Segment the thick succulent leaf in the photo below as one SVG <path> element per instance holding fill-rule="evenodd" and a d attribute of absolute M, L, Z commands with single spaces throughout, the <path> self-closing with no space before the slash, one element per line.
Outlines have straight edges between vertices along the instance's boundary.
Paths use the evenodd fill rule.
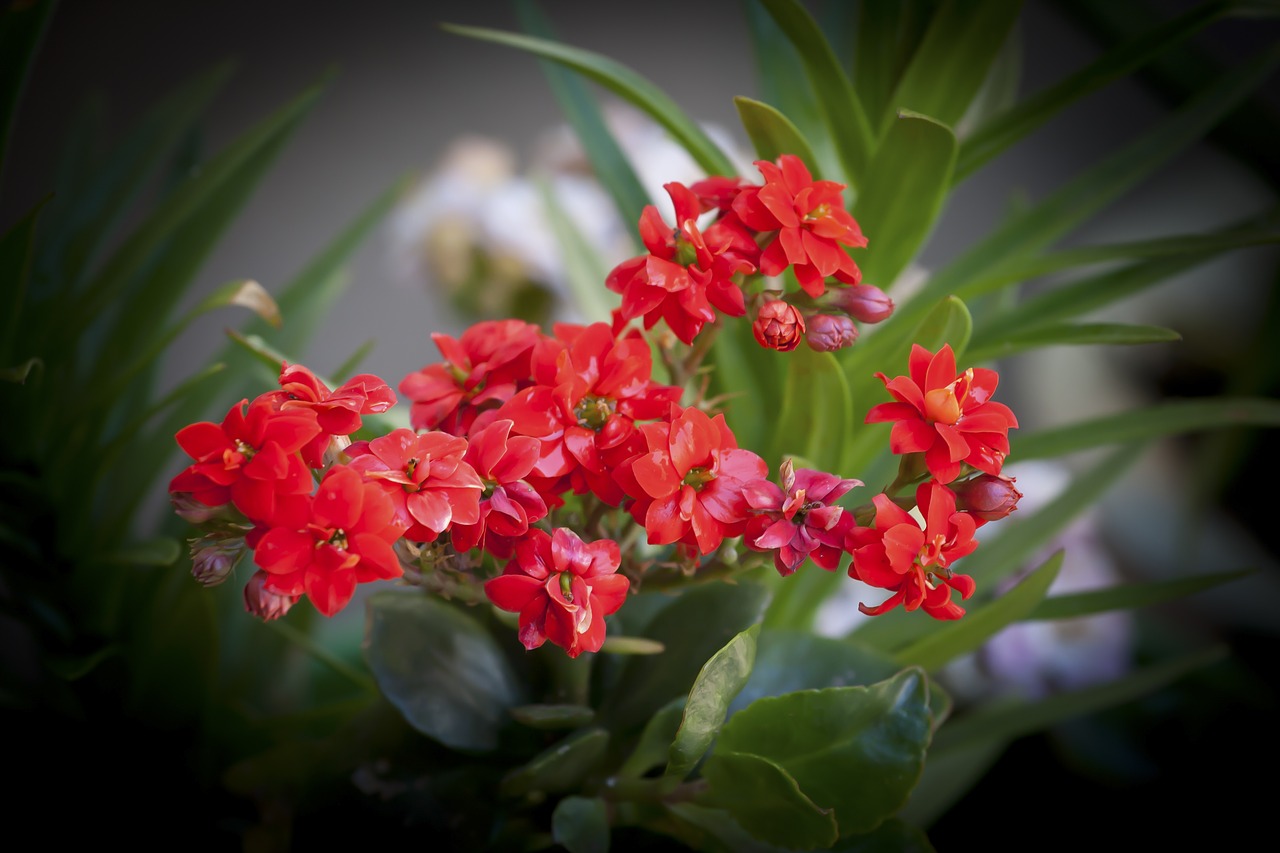
<path fill-rule="evenodd" d="M 578 796 L 571 796 L 563 799 L 558 803 L 552 815 L 552 839 L 571 853 L 608 853 L 610 846 L 610 831 L 606 805 L 603 799 L 598 797 L 590 798 Z"/>
<path fill-rule="evenodd" d="M 592 172 L 612 198 L 622 223 L 638 222 L 645 205 L 651 202 L 633 168 L 606 123 L 598 105 L 579 76 L 552 62 L 542 61 L 540 65 L 559 104 L 592 166 Z M 549 40 L 554 38 L 549 22 L 532 0 L 517 0 L 515 5 L 522 25 L 530 35 Z M 632 235 L 636 250 L 642 248 Z"/>
<path fill-rule="evenodd" d="M 1056 84 L 1024 100 L 1011 109 L 979 127 L 962 145 L 955 173 L 956 181 L 962 180 L 991 159 L 1059 114 L 1069 105 L 1140 67 L 1192 35 L 1223 14 L 1230 7 L 1228 2 L 1210 2 L 1201 5 L 1113 48 L 1091 64 Z"/>
<path fill-rule="evenodd" d="M 790 455 L 803 457 L 820 470 L 833 471 L 838 469 L 844 441 L 852 431 L 852 403 L 847 378 L 833 354 L 815 352 L 803 344 L 790 354 L 787 377 L 772 444 L 772 457 L 778 459 Z"/>
<path fill-rule="evenodd" d="M 952 750 L 997 738 L 1011 739 L 1043 729 L 1072 718 L 1122 704 L 1164 687 L 1189 673 L 1223 659 L 1227 653 L 1226 647 L 1216 646 L 1138 670 L 1115 682 L 1057 695 L 1035 702 L 1002 703 L 994 708 L 975 711 L 946 725 L 939 731 L 935 740 L 935 750 Z"/>
<path fill-rule="evenodd" d="M 755 150 L 758 159 L 775 162 L 781 154 L 794 154 L 808 165 L 815 179 L 822 178 L 822 168 L 808 141 L 797 127 L 786 115 L 767 103 L 742 96 L 733 98 L 740 119 Z"/>
<path fill-rule="evenodd" d="M 1217 398 L 1170 401 L 1064 426 L 1011 437 L 1011 458 L 1018 460 L 1054 457 L 1081 450 L 1133 441 L 1141 441 L 1175 434 L 1240 426 L 1280 426 L 1280 401 L 1258 398 Z"/>
<path fill-rule="evenodd" d="M 365 656 L 379 688 L 413 727 L 450 748 L 465 750 L 491 750 L 497 746 L 499 729 L 508 722 L 508 710 L 524 703 L 524 689 L 492 635 L 470 616 L 459 609 L 415 591 L 385 591 L 369 597 Z"/>
<path fill-rule="evenodd" d="M 867 687 L 844 687 L 802 691 L 760 699 L 733 716 L 724 727 L 703 771 L 718 805 L 723 805 L 755 835 L 755 829 L 744 821 L 744 809 L 724 801 L 718 784 L 728 775 L 742 775 L 743 768 L 723 764 L 725 756 L 755 755 L 777 766 L 798 784 L 799 790 L 819 808 L 832 810 L 842 836 L 870 832 L 902 806 L 919 777 L 932 731 L 927 679 L 922 671 L 912 667 L 889 679 Z"/>
<path fill-rule="evenodd" d="M 1015 587 L 982 607 L 970 610 L 962 619 L 941 626 L 897 652 L 894 657 L 901 665 L 917 665 L 929 671 L 936 670 L 951 660 L 975 650 L 1008 625 L 1026 618 L 1044 599 L 1062 564 L 1064 552 L 1058 551 Z"/>
<path fill-rule="evenodd" d="M 623 777 L 640 778 L 653 769 L 664 766 L 669 760 L 670 747 L 683 720 L 683 710 L 686 697 L 681 696 L 673 700 L 655 712 L 645 725 L 631 753 L 619 768 L 618 775 Z"/>
<path fill-rule="evenodd" d="M 797 0 L 761 0 L 762 4 L 798 52 L 835 146 L 845 173 L 845 181 L 856 189 L 862 185 L 873 147 L 873 134 L 857 93 L 826 39 L 810 14 Z"/>
<path fill-rule="evenodd" d="M 673 699 L 687 694 L 705 662 L 737 634 L 759 621 L 768 600 L 768 591 L 755 583 L 740 583 L 735 585 L 710 584 L 689 588 L 657 614 L 647 631 L 649 637 L 665 645 L 663 654 L 629 657 L 618 684 L 601 706 L 601 719 L 620 730 L 638 726 Z"/>
<path fill-rule="evenodd" d="M 565 704 L 532 704 L 514 707 L 509 710 L 510 715 L 518 722 L 528 727 L 540 730 L 556 730 L 573 729 L 591 723 L 595 716 L 594 710 L 588 706 Z"/>
<path fill-rule="evenodd" d="M 868 240 L 868 249 L 855 253 L 865 281 L 888 290 L 901 272 L 918 253 L 930 232 L 946 198 L 957 149 L 956 137 L 948 125 L 922 113 L 900 110 L 887 126 L 883 140 L 876 150 L 861 186 L 853 212 Z"/>
<path fill-rule="evenodd" d="M 839 831 L 832 809 L 819 807 L 779 764 L 760 755 L 717 749 L 704 767 L 703 774 L 710 787 L 706 804 L 721 806 L 756 839 L 788 848 L 805 850 L 830 847 L 838 839 Z"/>
<path fill-rule="evenodd" d="M 1192 595 L 1254 574 L 1247 571 L 1225 572 L 1114 586 L 1107 588 L 1047 598 L 1038 604 L 1026 618 L 1030 620 L 1072 619 L 1115 610 L 1129 610 L 1153 605 Z"/>
<path fill-rule="evenodd" d="M 660 89 L 628 67 L 600 54 L 545 39 L 497 30 L 451 24 L 441 24 L 443 29 L 457 34 L 524 50 L 538 56 L 564 65 L 604 86 L 641 109 L 669 131 L 673 137 L 709 175 L 733 175 L 736 171 L 724 152 Z"/>
<path fill-rule="evenodd" d="M 753 625 L 736 636 L 705 663 L 696 678 L 685 703 L 682 722 L 670 747 L 670 757 L 666 771 L 667 776 L 686 777 L 711 745 L 723 725 L 730 704 L 742 689 L 749 677 L 754 661 L 760 625 Z"/>
<path fill-rule="evenodd" d="M 888 112 L 880 123 L 882 128 L 892 120 L 892 111 L 906 109 L 930 115 L 945 124 L 953 126 L 959 121 L 982 86 L 1020 11 L 1020 0 L 990 0 L 979 4 L 949 1 L 943 3 L 932 16 L 929 28 L 889 101 Z"/>
<path fill-rule="evenodd" d="M 970 347 L 966 355 L 969 360 L 976 363 L 988 361 L 1032 349 L 1052 346 L 1123 345 L 1128 346 L 1177 341 L 1183 339 L 1179 333 L 1169 328 L 1151 325 L 1104 323 L 1061 323 L 1043 326 L 1005 337 L 984 347 Z"/>
<path fill-rule="evenodd" d="M 563 793 L 579 789 L 584 779 L 598 768 L 605 755 L 610 738 L 608 732 L 597 727 L 574 733 L 550 747 L 526 764 L 510 773 L 502 780 L 500 791 L 503 796 L 521 796 L 532 792 Z"/>

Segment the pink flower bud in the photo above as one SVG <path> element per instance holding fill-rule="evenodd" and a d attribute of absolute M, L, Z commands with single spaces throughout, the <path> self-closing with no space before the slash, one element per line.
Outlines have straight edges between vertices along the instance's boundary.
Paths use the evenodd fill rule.
<path fill-rule="evenodd" d="M 818 352 L 831 352 L 852 345 L 858 337 L 858 332 L 851 319 L 844 316 L 818 314 L 810 318 L 805 340 L 811 349 Z"/>
<path fill-rule="evenodd" d="M 299 600 L 300 596 L 281 594 L 265 588 L 265 582 L 271 577 L 265 571 L 257 570 L 244 587 L 244 598 L 246 611 L 266 621 L 271 621 L 284 616 L 293 605 Z"/>
<path fill-rule="evenodd" d="M 192 576 L 205 587 L 213 587 L 224 582 L 245 551 L 245 539 L 240 536 L 231 537 L 216 533 L 188 540 L 192 561 Z"/>
<path fill-rule="evenodd" d="M 862 323 L 873 324 L 878 323 L 888 318 L 892 313 L 895 307 L 891 298 L 880 289 L 872 285 L 859 283 L 843 287 L 830 287 L 825 305 L 845 312 Z"/>
<path fill-rule="evenodd" d="M 989 474 L 981 475 L 959 483 L 953 483 L 952 488 L 956 496 L 957 509 L 966 512 L 984 521 L 994 521 L 1005 517 L 1017 509 L 1017 502 L 1023 496 L 1013 485 L 1015 479 Z"/>
<path fill-rule="evenodd" d="M 770 300 L 760 306 L 753 328 L 754 337 L 762 346 L 782 352 L 794 351 L 806 330 L 804 318 L 794 306 L 782 300 Z"/>
<path fill-rule="evenodd" d="M 184 520 L 192 524 L 201 524 L 217 518 L 227 517 L 226 506 L 209 506 L 195 499 L 190 492 L 172 492 L 170 497 L 175 513 Z"/>

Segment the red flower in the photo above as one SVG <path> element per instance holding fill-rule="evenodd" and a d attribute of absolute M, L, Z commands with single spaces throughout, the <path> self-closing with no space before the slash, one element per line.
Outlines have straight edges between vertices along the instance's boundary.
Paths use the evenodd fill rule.
<path fill-rule="evenodd" d="M 865 423 L 894 422 L 890 439 L 891 451 L 897 454 L 922 452 L 929 471 L 941 483 L 949 483 L 959 476 L 962 462 L 992 475 L 998 475 L 1009 449 L 1008 429 L 1018 427 L 1017 420 L 1006 405 L 990 401 L 998 383 L 997 372 L 983 368 L 970 368 L 957 376 L 954 354 L 948 343 L 935 355 L 918 345 L 913 345 L 909 361 L 909 376 L 899 376 L 889 381 L 883 373 L 876 374 L 897 402 L 878 404 L 869 411 Z"/>
<path fill-rule="evenodd" d="M 667 544 L 682 541 L 705 555 L 719 546 L 725 537 L 739 535 L 745 527 L 749 510 L 744 491 L 747 483 L 767 477 L 767 466 L 757 454 L 739 448 L 722 415 L 711 418 L 699 409 L 672 407 L 671 423 L 645 424 L 641 429 L 649 450 L 620 468 L 616 475 L 625 492 L 635 499 L 630 508 L 631 515 L 645 526 L 650 544 Z"/>
<path fill-rule="evenodd" d="M 624 602 L 629 586 L 627 577 L 616 573 L 620 563 L 620 549 L 612 539 L 586 543 L 567 528 L 558 528 L 551 534 L 535 528 L 517 545 L 515 558 L 508 563 L 502 575 L 485 583 L 485 594 L 495 606 L 505 611 L 519 613 L 519 640 L 528 650 L 536 649 L 548 639 L 565 650 L 572 659 L 584 651 L 595 652 L 602 647 L 606 630 L 604 617 L 618 610 Z"/>
<path fill-rule="evenodd" d="M 745 306 L 742 291 L 733 280 L 734 274 L 755 272 L 755 266 L 748 258 L 758 251 L 755 242 L 747 232 L 732 222 L 720 222 L 704 235 L 696 225 L 701 207 L 697 196 L 682 184 L 673 182 L 664 185 L 675 207 L 677 227 L 674 231 L 664 223 L 654 205 L 645 206 L 640 222 L 640 234 L 649 254 L 624 261 L 612 270 L 606 280 L 606 287 L 622 295 L 621 316 L 626 319 L 644 316 L 646 328 L 652 328 L 659 319 L 665 319 L 669 328 L 684 343 L 689 344 L 705 324 L 716 320 L 713 306 L 729 316 L 744 316 Z"/>
<path fill-rule="evenodd" d="M 385 484 L 387 493 L 393 502 L 397 520 L 405 528 L 404 537 L 419 542 L 432 542 L 453 523 L 474 524 L 479 521 L 479 501 L 483 485 L 475 471 L 463 458 L 468 446 L 466 439 L 439 432 L 430 432 L 419 435 L 402 428 L 368 442 L 355 442 L 346 452 L 353 458 L 350 467 L 369 479 Z"/>
<path fill-rule="evenodd" d="M 951 600 L 951 590 L 957 590 L 965 600 L 973 594 L 976 585 L 969 576 L 952 573 L 950 564 L 975 550 L 978 544 L 972 537 L 976 526 L 973 516 L 956 511 L 954 494 L 937 482 L 932 480 L 917 487 L 916 500 L 926 523 L 923 531 L 913 517 L 882 493 L 872 499 L 876 510 L 874 528 L 856 527 L 849 531 L 844 547 L 853 555 L 848 575 L 869 585 L 895 591 L 887 600 L 871 608 L 859 603 L 859 610 L 869 615 L 879 615 L 901 604 L 909 612 L 922 607 L 933 618 L 947 620 L 960 618 L 966 611 Z"/>
<path fill-rule="evenodd" d="M 329 447 L 332 436 L 348 436 L 360 429 L 362 422 L 361 415 L 385 412 L 396 403 L 396 396 L 385 381 L 373 374 L 360 374 L 347 381 L 335 391 L 331 391 L 312 371 L 300 364 L 289 365 L 286 361 L 282 366 L 279 380 L 282 390 L 263 394 L 279 409 L 307 408 L 315 412 L 322 433 L 301 450 L 303 457 L 309 466 L 316 469 L 324 467 L 324 452 Z"/>
<path fill-rule="evenodd" d="M 774 551 L 774 566 L 782 576 L 791 575 L 807 557 L 828 571 L 836 569 L 843 552 L 845 536 L 855 521 L 845 509 L 831 505 L 851 489 L 863 485 L 860 481 L 810 469 L 794 470 L 792 460 L 786 459 L 781 468 L 782 487 L 762 478 L 745 485 L 744 494 L 749 505 L 757 513 L 748 521 L 743 542 L 754 551 Z"/>
<path fill-rule="evenodd" d="M 802 314 L 792 305 L 784 301 L 776 299 L 762 302 L 752 328 L 755 338 L 761 346 L 783 352 L 793 351 L 805 335 L 806 327 Z"/>
<path fill-rule="evenodd" d="M 802 161 L 794 155 L 784 154 L 779 157 L 776 165 L 767 161 L 754 162 L 766 180 L 764 186 L 744 188 L 733 201 L 733 209 L 744 226 L 759 232 L 779 232 L 760 255 L 759 271 L 768 276 L 778 276 L 789 266 L 794 266 L 797 281 L 810 296 L 817 298 L 825 291 L 825 278 L 832 276 L 850 285 L 860 281 L 860 270 L 841 246 L 864 247 L 867 242 L 854 218 L 844 209 L 842 197 L 844 185 L 828 181 L 815 181 Z"/>
<path fill-rule="evenodd" d="M 284 597 L 306 594 L 321 613 L 330 617 L 350 601 L 357 583 L 399 577 L 403 571 L 392 545 L 400 536 L 402 528 L 395 520 L 395 510 L 389 497 L 375 482 L 367 481 L 350 467 L 342 466 L 329 470 L 312 499 L 286 503 L 254 545 L 254 561 L 270 576 L 264 580 L 264 590 Z"/>
<path fill-rule="evenodd" d="M 256 522 L 264 521 L 274 514 L 278 495 L 308 495 L 315 486 L 311 471 L 298 452 L 322 432 L 315 412 L 308 409 L 277 410 L 271 400 L 260 397 L 245 409 L 246 399 L 232 406 L 221 424 L 202 422 L 189 425 L 175 434 L 176 441 L 195 462 L 173 479 L 169 486 L 170 493 L 190 493 L 195 500 L 208 506 L 220 506 L 230 502 L 248 518 Z"/>
<path fill-rule="evenodd" d="M 415 431 L 440 429 L 455 435 L 466 435 L 484 406 L 495 407 L 511 398 L 519 388 L 528 385 L 530 352 L 542 335 L 537 327 L 519 320 L 482 321 L 468 328 L 458 340 L 443 334 L 433 334 L 432 338 L 445 359 L 444 363 L 432 364 L 406 376 L 399 385 L 400 393 L 412 401 L 410 420 Z"/>
<path fill-rule="evenodd" d="M 1023 495 L 1014 486 L 1015 478 L 997 476 L 984 473 L 961 482 L 952 484 L 952 489 L 956 496 L 957 508 L 978 518 L 978 525 L 1004 518 L 1017 509 L 1017 504 Z"/>
<path fill-rule="evenodd" d="M 531 524 L 545 517 L 548 511 L 545 501 L 525 480 L 538 460 L 541 443 L 537 438 L 509 435 L 513 423 L 503 418 L 471 435 L 465 457 L 481 478 L 484 490 L 480 501 L 478 523 L 465 525 L 456 519 L 449 534 L 454 548 L 461 553 L 478 546 L 500 558 L 510 558 L 516 540 L 528 532 Z"/>

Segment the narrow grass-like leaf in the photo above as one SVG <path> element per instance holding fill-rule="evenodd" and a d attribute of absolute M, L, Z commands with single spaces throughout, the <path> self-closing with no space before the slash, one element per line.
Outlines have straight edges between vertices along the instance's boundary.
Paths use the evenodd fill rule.
<path fill-rule="evenodd" d="M 781 154 L 789 153 L 799 157 L 808 165 L 815 179 L 821 179 L 821 167 L 808 142 L 790 119 L 778 110 L 766 103 L 738 95 L 734 100 L 741 121 L 759 159 L 776 161 Z"/>
<path fill-rule="evenodd" d="M 538 181 L 537 185 L 564 264 L 568 285 L 577 307 L 588 322 L 609 321 L 611 310 L 621 304 L 619 295 L 606 288 L 605 281 L 609 271 L 600 256 L 560 204 L 546 181 Z"/>
<path fill-rule="evenodd" d="M 600 651 L 607 654 L 628 655 L 654 655 L 663 653 L 666 649 L 662 642 L 643 637 L 621 636 L 610 636 L 605 639 Z"/>
<path fill-rule="evenodd" d="M 853 53 L 853 78 L 867 116 L 882 116 L 890 112 L 890 97 L 925 35 L 933 6 L 928 0 L 899 0 L 899 2 L 871 2 L 858 4 L 856 47 Z"/>
<path fill-rule="evenodd" d="M 670 132 L 673 137 L 709 175 L 734 175 L 735 170 L 730 160 L 700 127 L 690 119 L 673 100 L 652 83 L 621 63 L 600 54 L 545 39 L 492 29 L 441 23 L 442 28 L 455 34 L 516 48 L 564 65 L 599 83 L 647 113 Z"/>
<path fill-rule="evenodd" d="M 923 320 L 912 338 L 913 342 L 935 353 L 946 345 L 950 345 L 958 359 L 966 354 L 968 345 L 972 332 L 972 317 L 965 303 L 956 296 L 949 296 L 941 301 L 929 315 Z M 895 360 L 900 364 L 906 364 L 906 358 Z"/>
<path fill-rule="evenodd" d="M 1059 323 L 1036 328 L 1011 336 L 985 347 L 971 347 L 966 355 L 971 362 L 985 362 L 1035 348 L 1066 345 L 1138 345 L 1182 340 L 1180 333 L 1165 327 L 1146 325 L 1103 323 Z"/>
<path fill-rule="evenodd" d="M 592 722 L 595 715 L 594 710 L 588 706 L 559 704 L 533 704 L 509 708 L 510 715 L 520 724 L 539 730 L 551 730 L 574 729 Z"/>
<path fill-rule="evenodd" d="M 1253 571 L 1245 570 L 1114 586 L 1107 588 L 1047 598 L 1032 611 L 1027 620 L 1046 620 L 1069 619 L 1122 609 L 1127 610 L 1154 605 L 1195 594 L 1252 575 Z"/>
<path fill-rule="evenodd" d="M 984 82 L 955 128 L 958 138 L 964 139 L 971 135 L 974 128 L 1013 108 L 1018 101 L 1019 89 L 1023 68 L 1023 37 L 1016 22 L 994 60 Z"/>
<path fill-rule="evenodd" d="M 130 544 L 103 556 L 104 561 L 120 565 L 164 567 L 172 566 L 181 554 L 181 547 L 175 539 L 166 536 L 145 541 Z"/>
<path fill-rule="evenodd" d="M 887 127 L 884 140 L 877 148 L 852 210 L 869 242 L 866 250 L 855 253 L 866 282 L 888 289 L 910 260 L 915 257 L 929 234 L 946 198 L 957 149 L 956 138 L 950 127 L 926 115 L 903 110 Z"/>
<path fill-rule="evenodd" d="M 1076 73 L 1023 101 L 1015 107 L 981 126 L 962 144 L 954 178 L 962 180 L 997 155 L 1041 126 L 1071 104 L 1109 83 L 1119 79 L 1187 38 L 1223 14 L 1231 4 L 1225 2 L 1209 2 L 1195 8 L 1113 48 L 1100 58 Z"/>
<path fill-rule="evenodd" d="M 340 379 L 352 376 L 356 373 L 359 367 L 375 347 L 377 342 L 377 338 L 371 338 L 365 341 L 333 371 L 332 375 Z"/>
<path fill-rule="evenodd" d="M 778 414 L 773 442 L 774 456 L 795 455 L 803 457 L 822 470 L 831 471 L 838 467 L 845 440 L 852 428 L 852 405 L 848 383 L 840 366 L 832 354 L 814 352 L 806 345 L 798 348 L 788 356 L 790 361 L 782 404 Z"/>
<path fill-rule="evenodd" d="M 0 381 L 18 384 L 24 384 L 32 372 L 43 365 L 43 361 L 37 357 L 32 357 L 19 364 L 9 367 L 0 367 Z"/>
<path fill-rule="evenodd" d="M 888 109 L 878 122 L 881 133 L 892 118 L 892 111 L 906 109 L 927 114 L 948 125 L 954 126 L 963 115 L 981 87 L 1019 13 L 1020 0 L 990 0 L 980 3 L 947 1 L 932 16 L 928 31 L 889 100 Z"/>
<path fill-rule="evenodd" d="M 786 368 L 790 367 L 786 356 L 760 346 L 753 337 L 749 323 L 742 319 L 721 321 L 723 325 L 716 337 L 710 354 L 715 367 L 711 375 L 711 391 L 722 399 L 720 404 L 742 447 L 761 447 L 772 438 L 768 419 L 760 416 L 761 401 L 780 399 L 785 392 Z"/>
<path fill-rule="evenodd" d="M 1024 435 L 1011 436 L 1011 458 L 1018 460 L 1053 457 L 1073 452 L 1107 445 L 1155 438 L 1188 432 L 1243 426 L 1280 427 L 1280 401 L 1260 398 L 1215 398 L 1171 401 Z"/>
<path fill-rule="evenodd" d="M 6 282 L 7 295 L 4 315 L 0 329 L 0 365 L 18 357 L 17 345 L 27 288 L 32 264 L 34 237 L 44 202 L 41 202 L 0 237 L 0 274 Z"/>
<path fill-rule="evenodd" d="M 6 154 L 18 105 L 22 97 L 33 60 L 43 39 L 56 4 L 53 0 L 44 0 L 44 2 L 12 3 L 0 17 L 0 181 L 3 177 Z"/>
<path fill-rule="evenodd" d="M 274 328 L 278 329 L 283 325 L 278 305 L 266 290 L 256 281 L 249 279 L 242 279 L 226 283 L 219 287 L 207 298 L 201 302 L 196 311 L 201 313 L 218 308 L 232 305 L 248 308 Z"/>
<path fill-rule="evenodd" d="M 761 0 L 763 5 L 796 49 L 801 59 L 844 170 L 846 182 L 856 189 L 863 185 L 874 144 L 874 137 L 857 93 L 826 39 L 808 11 L 796 0 Z"/>
<path fill-rule="evenodd" d="M 1228 650 L 1220 645 L 1137 671 L 1115 682 L 1058 695 L 1036 702 L 1007 703 L 990 710 L 979 710 L 944 726 L 934 739 L 934 749 L 949 750 L 996 738 L 1014 738 L 1040 730 L 1076 717 L 1119 705 L 1155 691 L 1196 670 L 1225 658 Z"/>
<path fill-rule="evenodd" d="M 557 100 L 583 148 L 596 178 L 612 198 L 622 223 L 637 222 L 644 208 L 650 201 L 633 168 L 606 123 L 598 106 L 580 77 L 549 61 L 541 61 L 540 65 Z M 554 34 L 545 16 L 532 0 L 518 0 L 515 4 L 521 24 L 531 35 L 545 39 L 554 39 Z M 641 246 L 631 236 L 636 248 Z"/>
<path fill-rule="evenodd" d="M 687 776 L 711 745 L 723 724 L 729 706 L 747 682 L 754 662 L 757 638 L 761 627 L 757 624 L 741 632 L 707 661 L 696 678 L 685 703 L 682 722 L 670 747 L 670 756 L 665 775 L 682 778 Z"/>
<path fill-rule="evenodd" d="M 1065 552 L 1058 551 L 1030 575 L 1008 592 L 957 621 L 938 628 L 897 652 L 894 658 L 903 665 L 917 665 L 929 671 L 935 670 L 955 658 L 975 650 L 1006 626 L 1027 617 L 1045 597 L 1049 587 L 1056 578 Z"/>

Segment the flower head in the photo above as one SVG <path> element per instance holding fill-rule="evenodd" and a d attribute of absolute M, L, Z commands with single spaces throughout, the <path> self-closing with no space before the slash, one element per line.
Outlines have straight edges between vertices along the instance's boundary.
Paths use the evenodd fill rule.
<path fill-rule="evenodd" d="M 545 517 L 548 511 L 545 501 L 525 479 L 531 472 L 539 457 L 540 441 L 535 438 L 510 434 L 512 422 L 503 418 L 474 433 L 469 439 L 465 460 L 475 469 L 483 484 L 477 523 L 470 524 L 455 520 L 450 533 L 451 541 L 457 552 L 465 552 L 478 545 L 495 556 L 509 559 L 517 539 L 528 533 L 531 524 Z"/>
<path fill-rule="evenodd" d="M 774 566 L 782 576 L 791 575 L 805 559 L 810 558 L 824 569 L 835 570 L 842 555 L 845 536 L 855 521 L 845 509 L 832 505 L 853 487 L 863 485 L 860 481 L 810 469 L 794 470 L 792 460 L 788 459 L 783 463 L 780 478 L 781 486 L 762 478 L 745 485 L 744 494 L 754 514 L 747 524 L 743 542 L 754 551 L 774 551 Z"/>
<path fill-rule="evenodd" d="M 762 346 L 784 352 L 793 351 L 805 335 L 806 327 L 804 317 L 795 306 L 781 300 L 774 299 L 763 302 L 760 306 L 752 329 L 757 342 Z"/>

